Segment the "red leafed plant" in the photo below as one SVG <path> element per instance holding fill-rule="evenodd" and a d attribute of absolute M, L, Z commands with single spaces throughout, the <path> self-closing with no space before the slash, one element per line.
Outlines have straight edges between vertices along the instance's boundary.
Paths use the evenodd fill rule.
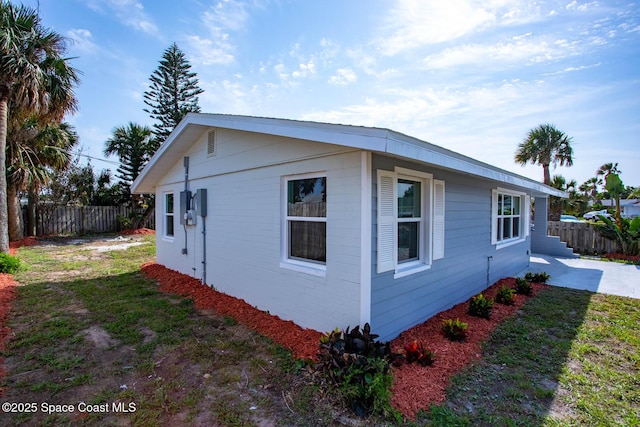
<path fill-rule="evenodd" d="M 435 356 L 433 352 L 427 348 L 426 348 L 415 339 L 413 342 L 405 346 L 405 356 L 407 363 L 411 363 L 416 362 L 423 366 L 427 366 L 433 364 Z"/>

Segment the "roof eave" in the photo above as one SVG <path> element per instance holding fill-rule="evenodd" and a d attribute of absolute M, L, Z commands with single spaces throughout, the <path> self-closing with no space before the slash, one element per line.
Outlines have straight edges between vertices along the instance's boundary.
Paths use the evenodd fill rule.
<path fill-rule="evenodd" d="M 567 193 L 522 176 L 512 173 L 441 147 L 388 129 L 298 121 L 293 120 L 217 114 L 188 113 L 157 151 L 132 185 L 132 193 L 155 193 L 156 183 L 167 169 L 172 166 L 187 149 L 189 145 L 209 127 L 217 127 L 242 131 L 262 133 L 298 139 L 341 145 L 369 151 L 383 153 L 429 164 L 442 168 L 523 188 L 528 189 L 533 196 L 553 196 L 567 198 Z"/>

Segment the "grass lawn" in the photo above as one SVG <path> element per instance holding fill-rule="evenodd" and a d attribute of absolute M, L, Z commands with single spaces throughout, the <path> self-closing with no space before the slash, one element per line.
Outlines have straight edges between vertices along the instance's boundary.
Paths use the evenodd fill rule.
<path fill-rule="evenodd" d="M 505 320 L 484 345 L 484 353 L 481 360 L 455 377 L 448 391 L 446 404 L 432 408 L 429 414 L 418 418 L 419 424 L 465 426 L 640 426 L 640 300 L 553 287 L 526 302 L 518 316 Z"/>
<path fill-rule="evenodd" d="M 334 391 L 318 384 L 304 366 L 291 359 L 288 352 L 229 318 L 195 310 L 190 300 L 159 293 L 156 284 L 139 275 L 139 265 L 154 258 L 154 236 L 135 236 L 142 244 L 123 250 L 99 251 L 100 241 L 73 245 L 57 238 L 46 245 L 20 248 L 18 255 L 27 267 L 13 277 L 21 283 L 7 326 L 13 331 L 2 356 L 7 374 L 2 384 L 6 389 L 2 402 L 37 402 L 36 413 L 0 413 L 0 425 L 211 425 L 234 426 L 267 425 L 388 425 L 391 421 L 376 419 L 362 420 L 350 414 Z M 484 345 L 484 356 L 451 380 L 447 402 L 409 421 L 407 425 L 468 426 L 498 425 L 559 426 L 640 426 L 640 300 L 594 294 L 553 287 L 530 299 L 515 316 L 502 323 Z M 52 415 L 42 412 L 42 405 L 75 405 L 70 414 L 55 406 Z M 77 410 L 82 405 L 96 411 Z"/>

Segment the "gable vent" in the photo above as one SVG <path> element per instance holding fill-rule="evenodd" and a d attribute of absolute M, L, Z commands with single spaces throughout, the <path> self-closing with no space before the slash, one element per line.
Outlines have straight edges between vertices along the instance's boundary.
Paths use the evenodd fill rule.
<path fill-rule="evenodd" d="M 207 151 L 207 156 L 214 156 L 216 153 L 215 134 L 215 130 L 212 130 L 208 132 Z"/>

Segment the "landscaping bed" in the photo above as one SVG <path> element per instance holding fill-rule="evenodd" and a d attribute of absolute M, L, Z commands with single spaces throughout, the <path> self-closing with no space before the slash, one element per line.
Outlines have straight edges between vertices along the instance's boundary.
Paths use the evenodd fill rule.
<path fill-rule="evenodd" d="M 494 304 L 490 320 L 469 315 L 467 302 L 459 304 L 404 332 L 390 343 L 392 352 L 399 352 L 410 342 L 417 340 L 435 353 L 435 362 L 430 366 L 421 366 L 417 364 L 404 364 L 393 368 L 394 380 L 391 404 L 406 417 L 414 419 L 419 409 L 427 410 L 431 404 L 441 403 L 446 400 L 445 390 L 452 375 L 481 356 L 481 344 L 501 321 L 515 313 L 529 296 L 516 294 L 513 305 Z M 191 297 L 196 308 L 214 310 L 217 314 L 232 316 L 240 323 L 255 330 L 291 351 L 294 357 L 316 361 L 321 332 L 302 328 L 290 321 L 285 321 L 258 309 L 241 300 L 216 291 L 193 278 L 154 263 L 146 263 L 141 270 L 146 276 L 158 281 L 161 291 Z M 442 320 L 451 318 L 458 319 L 468 324 L 468 336 L 463 342 L 452 342 L 443 336 L 440 331 Z M 515 278 L 507 278 L 499 281 L 483 292 L 487 298 L 493 298 L 502 285 L 515 286 Z M 532 296 L 549 285 L 533 284 Z"/>
<path fill-rule="evenodd" d="M 469 302 L 461 303 L 450 309 L 437 314 L 425 322 L 405 331 L 391 342 L 392 352 L 399 352 L 408 344 L 416 340 L 432 351 L 435 355 L 433 365 L 423 367 L 419 364 L 404 364 L 393 369 L 394 379 L 391 404 L 404 415 L 413 419 L 420 410 L 428 410 L 431 404 L 443 403 L 446 399 L 445 391 L 452 376 L 474 360 L 480 359 L 482 352 L 481 345 L 504 319 L 516 313 L 530 296 L 516 294 L 513 305 L 494 304 L 490 320 L 472 316 L 468 313 Z M 458 319 L 468 324 L 467 335 L 463 342 L 452 342 L 441 333 L 441 323 L 447 319 Z M 493 299 L 500 288 L 504 285 L 513 288 L 515 284 L 515 278 L 506 278 L 499 281 L 483 292 L 485 297 Z M 547 285 L 534 283 L 531 297 L 541 290 L 550 287 Z"/>

